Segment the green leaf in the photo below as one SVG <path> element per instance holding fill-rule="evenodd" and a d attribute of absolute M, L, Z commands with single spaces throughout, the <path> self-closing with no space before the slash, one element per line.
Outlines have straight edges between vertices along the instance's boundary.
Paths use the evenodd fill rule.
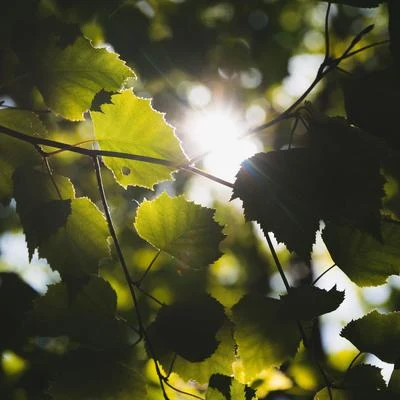
<path fill-rule="evenodd" d="M 400 260 L 400 223 L 395 221 L 387 220 L 382 220 L 381 226 L 382 236 L 382 242 L 378 241 L 370 235 L 359 230 L 353 227 L 343 225 L 327 224 L 322 235 L 324 241 L 330 253 L 332 258 L 339 268 L 343 270 L 353 282 L 360 286 L 377 286 L 385 283 L 387 278 L 391 275 L 398 274 L 400 271 L 399 258 Z"/>
<path fill-rule="evenodd" d="M 341 335 L 347 339 L 362 352 L 366 352 L 374 354 L 382 360 L 389 363 L 394 363 L 399 361 L 400 357 L 400 312 L 393 312 L 386 314 L 381 314 L 376 311 L 373 311 L 360 319 L 352 321 L 342 330 Z"/>
<path fill-rule="evenodd" d="M 176 373 L 183 379 L 188 381 L 193 380 L 202 384 L 207 383 L 211 375 L 216 373 L 230 375 L 232 374 L 232 364 L 235 360 L 235 352 L 234 354 L 235 343 L 233 339 L 233 330 L 230 322 L 225 321 L 223 325 L 215 335 L 218 345 L 216 349 L 211 356 L 200 362 L 190 362 L 175 353 L 164 343 L 162 334 L 151 335 L 151 341 L 158 359 L 165 371 L 169 371 L 172 364 L 172 372 Z"/>
<path fill-rule="evenodd" d="M 57 377 L 50 387 L 49 392 L 54 400 L 80 400 L 85 399 L 108 400 L 120 400 L 145 399 L 147 393 L 145 379 L 140 371 L 128 357 L 123 355 L 81 350 L 81 351 L 70 354 L 62 364 Z"/>
<path fill-rule="evenodd" d="M 14 189 L 14 196 L 17 203 L 17 209 L 26 238 L 29 254 L 31 260 L 35 248 L 39 246 L 60 228 L 64 225 L 71 211 L 71 206 L 69 201 L 61 201 L 61 199 L 73 199 L 75 196 L 75 191 L 73 186 L 69 179 L 58 175 L 50 175 L 34 169 L 24 168 L 18 168 L 13 175 Z"/>
<path fill-rule="evenodd" d="M 246 295 L 232 309 L 233 314 L 232 316 L 235 327 L 234 337 L 238 347 L 238 353 L 245 369 L 246 379 L 248 382 L 264 369 L 274 366 L 278 366 L 296 353 L 300 340 L 300 336 L 296 321 L 288 315 L 286 307 L 281 300 L 266 297 L 259 295 Z"/>
<path fill-rule="evenodd" d="M 47 132 L 46 128 L 40 119 L 38 115 L 31 111 L 8 108 L 0 109 L 0 126 L 2 126 L 19 132 L 34 136 L 36 135 L 45 136 Z"/>
<path fill-rule="evenodd" d="M 52 267 L 58 270 L 62 276 L 73 276 L 78 277 L 97 272 L 100 260 L 109 256 L 109 249 L 107 241 L 108 233 L 108 229 L 104 216 L 94 204 L 88 198 L 79 198 L 77 199 L 69 200 L 71 211 L 64 225 L 57 230 L 47 241 L 40 245 L 39 250 L 40 257 L 46 258 Z"/>
<path fill-rule="evenodd" d="M 104 104 L 101 108 L 102 112 L 91 112 L 91 116 L 94 126 L 96 138 L 102 150 L 130 153 L 140 156 L 146 156 L 170 161 L 179 164 L 185 162 L 186 158 L 183 152 L 179 141 L 175 135 L 174 130 L 165 120 L 163 115 L 152 108 L 150 100 L 136 97 L 131 90 L 126 90 L 120 94 L 112 95 L 112 104 Z M 110 157 L 103 160 L 106 166 L 111 169 L 119 184 L 125 188 L 129 185 L 141 186 L 151 188 L 158 182 L 172 179 L 171 173 L 177 168 L 139 161 L 135 161 Z"/>
<path fill-rule="evenodd" d="M 20 141 L 11 137 L 0 134 L 0 200 L 4 205 L 8 204 L 13 194 L 13 179 L 12 179 L 14 172 L 18 167 L 26 165 L 40 165 L 41 161 L 40 157 L 34 149 L 32 145 Z"/>
<path fill-rule="evenodd" d="M 165 191 L 156 199 L 142 202 L 137 211 L 134 225 L 140 237 L 159 249 L 172 256 L 184 265 L 196 268 L 207 266 L 217 260 L 220 256 L 219 244 L 224 238 L 221 227 L 214 219 L 214 210 L 206 208 L 186 200 L 181 196 L 171 198 Z"/>
<path fill-rule="evenodd" d="M 116 54 L 103 49 L 94 48 L 87 39 L 80 37 L 74 43 L 62 49 L 57 46 L 54 40 L 37 54 L 38 58 L 35 73 L 35 81 L 48 107 L 56 113 L 70 120 L 83 120 L 83 113 L 88 110 L 95 95 L 102 89 L 109 91 L 118 91 L 127 79 L 135 75 Z"/>
<path fill-rule="evenodd" d="M 219 375 L 221 374 L 215 374 L 210 377 L 208 388 L 206 395 L 206 400 L 256 400 L 257 398 L 253 389 L 248 386 L 241 383 L 229 376 Z"/>
<path fill-rule="evenodd" d="M 214 353 L 219 343 L 216 338 L 216 334 L 223 324 L 225 317 L 223 306 L 213 298 L 207 295 L 197 295 L 196 297 L 183 299 L 168 306 L 163 306 L 158 313 L 156 319 L 148 329 L 150 340 L 160 343 L 162 347 L 168 349 L 189 361 L 194 362 L 202 361 Z"/>
<path fill-rule="evenodd" d="M 247 221 L 253 220 L 258 222 L 266 235 L 272 231 L 279 242 L 285 243 L 289 250 L 294 251 L 305 261 L 309 261 L 312 248 L 315 238 L 315 233 L 319 227 L 320 216 L 318 212 L 319 208 L 316 202 L 314 177 L 314 168 L 310 161 L 309 151 L 305 149 L 294 149 L 289 151 L 274 151 L 267 153 L 259 153 L 243 162 L 237 175 L 233 190 L 232 199 L 239 197 L 243 202 L 244 211 Z"/>
<path fill-rule="evenodd" d="M 331 312 L 337 309 L 344 299 L 344 292 L 336 290 L 336 286 L 332 287 L 329 291 L 312 286 L 300 286 L 302 287 L 292 288 L 288 294 L 281 296 L 281 300 L 289 315 L 291 315 L 294 320 L 310 320 L 323 314 Z"/>

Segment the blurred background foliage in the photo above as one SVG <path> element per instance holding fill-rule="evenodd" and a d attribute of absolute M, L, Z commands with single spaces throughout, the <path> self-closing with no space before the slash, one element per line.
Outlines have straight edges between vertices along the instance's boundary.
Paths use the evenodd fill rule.
<path fill-rule="evenodd" d="M 66 44 L 80 31 L 95 44 L 117 52 L 137 74 L 138 79 L 130 83 L 138 95 L 153 98 L 153 107 L 165 113 L 166 119 L 173 125 L 189 157 L 198 154 L 201 132 L 187 121 L 199 121 L 215 109 L 227 110 L 232 119 L 247 127 L 257 126 L 275 117 L 294 101 L 311 82 L 324 55 L 324 21 L 327 3 L 310 0 L 259 0 L 237 1 L 182 0 L 39 0 L 15 0 L 2 6 L 0 17 L 0 98 L 5 104 L 39 111 L 53 139 L 75 144 L 91 137 L 91 121 L 69 122 L 46 113 L 42 98 L 25 71 L 43 40 L 56 31 Z M 228 203 L 230 192 L 214 183 L 180 172 L 173 183 L 157 185 L 155 192 L 136 187 L 120 188 L 107 170 L 104 174 L 107 195 L 122 246 L 133 276 L 139 278 L 157 252 L 137 236 L 132 227 L 137 204 L 165 190 L 172 194 L 183 194 L 204 205 L 217 207 L 216 219 L 225 225 L 224 257 L 208 268 L 197 271 L 183 269 L 164 254 L 157 261 L 142 287 L 149 293 L 167 304 L 185 294 L 192 295 L 207 291 L 228 308 L 236 303 L 245 292 L 253 292 L 277 296 L 285 291 L 257 226 L 244 221 L 239 201 Z M 386 286 L 372 289 L 358 289 L 340 272 L 333 270 L 320 281 L 322 287 L 330 288 L 337 282 L 339 289 L 345 288 L 347 302 L 331 316 L 323 317 L 317 335 L 320 351 L 327 361 L 331 376 L 345 371 L 357 351 L 348 343 L 338 342 L 338 331 L 345 323 L 372 308 L 398 310 L 400 281 L 392 278 Z M 46 391 L 52 366 L 68 346 L 65 338 L 20 341 L 0 346 L 0 398 L 18 400 L 47 398 Z M 44 293 L 48 284 L 56 282 L 60 276 L 36 257 L 29 265 L 15 206 L 0 207 L 0 270 L 15 271 L 39 293 Z M 279 370 L 267 370 L 252 384 L 260 398 L 272 399 L 310 398 L 323 384 L 319 372 L 301 349 L 293 361 Z M 357 33 L 372 22 L 375 29 L 359 43 L 359 47 L 388 38 L 386 6 L 371 9 L 332 5 L 330 25 L 332 53 L 338 56 Z M 344 115 L 344 104 L 340 81 L 349 73 L 361 74 L 387 66 L 389 58 L 388 46 L 380 46 L 358 54 L 341 63 L 343 70 L 329 74 L 310 96 L 317 108 L 330 115 Z M 79 195 L 87 196 L 100 205 L 95 177 L 89 159 L 66 152 L 51 160 L 53 170 L 71 178 Z M 279 256 L 292 283 L 310 282 L 332 263 L 319 241 L 316 246 L 311 270 L 279 246 Z M 118 293 L 118 313 L 134 324 L 131 299 L 116 257 L 103 261 L 101 273 Z M 283 148 L 288 144 L 291 123 L 284 122 L 254 138 L 252 152 Z M 236 171 L 217 168 L 229 162 L 230 147 L 226 144 L 213 162 L 206 158 L 198 165 L 211 172 L 232 180 Z M 147 323 L 153 319 L 160 305 L 142 294 L 140 302 Z M 1 308 L 6 306 L 30 287 L 16 280 L 14 293 L 2 293 Z M 147 371 L 150 380 L 149 399 L 162 398 L 154 371 L 149 364 Z M 387 194 L 394 210 L 398 209 L 398 187 L 389 180 Z M 93 109 L 109 99 L 108 93 L 100 93 L 94 100 Z M 295 144 L 300 146 L 305 140 L 301 127 L 296 131 Z M 187 384 L 173 377 L 182 388 L 203 390 L 194 383 Z M 21 322 L 4 319 L 1 330 L 14 325 Z M 221 134 L 231 126 L 220 125 Z M 24 305 L 15 303 L 12 307 L 24 309 Z M 181 398 L 171 391 L 171 398 Z"/>

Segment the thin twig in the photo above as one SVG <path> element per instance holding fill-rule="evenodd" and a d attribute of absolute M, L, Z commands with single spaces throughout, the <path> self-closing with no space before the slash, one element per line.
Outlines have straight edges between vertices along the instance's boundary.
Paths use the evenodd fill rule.
<path fill-rule="evenodd" d="M 335 265 L 337 264 L 334 264 L 331 266 L 322 273 L 313 281 L 311 285 L 315 285 L 322 277 L 332 269 L 337 266 Z"/>
<path fill-rule="evenodd" d="M 135 282 L 135 286 L 139 288 L 141 284 L 146 277 L 147 275 L 150 271 L 155 262 L 161 253 L 161 249 L 160 251 L 159 249 L 151 261 L 140 279 Z"/>
<path fill-rule="evenodd" d="M 382 45 L 391 43 L 390 42 L 389 38 L 385 40 L 381 41 L 370 44 L 348 53 L 345 57 L 342 58 L 342 60 L 346 59 L 355 55 L 368 49 Z"/>
<path fill-rule="evenodd" d="M 175 387 L 171 384 L 170 384 L 166 378 L 164 378 L 164 383 L 173 390 L 177 392 L 200 400 L 204 400 L 205 399 L 201 397 L 194 394 L 192 394 L 188 392 L 186 392 Z"/>
<path fill-rule="evenodd" d="M 148 297 L 161 306 L 165 306 L 166 304 L 162 302 L 152 295 L 145 290 L 140 286 L 135 285 L 135 284 L 133 281 L 132 284 L 133 285 L 146 296 Z"/>
<path fill-rule="evenodd" d="M 122 252 L 114 227 L 111 215 L 105 193 L 104 187 L 102 179 L 99 160 L 96 155 L 93 159 L 98 188 L 106 218 L 110 234 L 113 240 L 122 269 L 129 287 L 129 288 L 134 305 L 139 327 L 139 336 L 145 339 L 150 354 L 153 359 L 162 392 L 165 400 L 170 400 L 165 390 L 163 376 L 158 365 L 157 359 L 156 359 L 151 342 L 148 339 L 146 331 L 143 322 L 136 294 L 125 259 Z"/>

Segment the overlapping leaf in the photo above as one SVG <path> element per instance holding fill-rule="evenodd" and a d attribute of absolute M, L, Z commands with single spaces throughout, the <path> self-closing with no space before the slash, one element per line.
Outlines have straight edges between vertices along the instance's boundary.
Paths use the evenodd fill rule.
<path fill-rule="evenodd" d="M 96 137 L 102 150 L 122 152 L 170 161 L 178 165 L 186 160 L 179 141 L 175 135 L 174 130 L 165 120 L 162 114 L 152 108 L 150 100 L 137 97 L 128 89 L 120 94 L 112 95 L 112 104 L 104 104 L 101 108 L 102 112 L 91 112 Z M 111 169 L 118 182 L 125 188 L 129 185 L 136 185 L 151 188 L 158 182 L 171 179 L 171 173 L 177 168 L 158 164 L 114 158 L 105 158 L 104 161 L 107 167 Z"/>
<path fill-rule="evenodd" d="M 15 109 L 10 108 L 0 109 L 0 127 L 2 126 L 16 131 L 34 136 L 37 135 L 44 136 L 47 132 L 46 128 L 41 120 L 38 115 L 33 112 L 25 110 Z"/>
<path fill-rule="evenodd" d="M 207 295 L 198 295 L 194 297 L 178 301 L 173 304 L 160 309 L 154 322 L 149 328 L 149 335 L 151 342 L 160 343 L 161 347 L 176 353 L 187 360 L 193 362 L 203 361 L 214 353 L 219 343 L 216 338 L 217 333 L 224 323 L 225 316 L 223 306 L 213 298 Z"/>
<path fill-rule="evenodd" d="M 240 300 L 233 308 L 232 318 L 235 325 L 235 332 L 234 337 L 238 347 L 238 353 L 245 369 L 246 379 L 250 381 L 253 378 L 262 370 L 274 366 L 278 366 L 296 353 L 300 340 L 300 336 L 296 322 L 291 316 L 286 313 L 287 310 L 281 301 L 259 295 L 247 295 Z"/>
<path fill-rule="evenodd" d="M 386 314 L 380 314 L 376 310 L 359 319 L 352 321 L 342 330 L 341 335 L 347 339 L 362 352 L 366 352 L 374 354 L 382 360 L 389 363 L 397 363 L 400 359 L 400 312 L 393 312 Z"/>
<path fill-rule="evenodd" d="M 193 380 L 202 384 L 207 383 L 211 375 L 219 373 L 219 374 L 232 375 L 232 365 L 235 360 L 235 355 L 234 351 L 235 345 L 233 338 L 233 329 L 230 322 L 225 321 L 223 326 L 219 329 L 215 336 L 218 346 L 211 356 L 202 361 L 196 362 L 191 362 L 173 352 L 168 346 L 168 343 L 163 343 L 162 334 L 152 335 L 151 340 L 159 361 L 166 372 L 170 370 L 172 364 L 172 372 L 176 373 L 183 379 L 188 381 Z"/>
<path fill-rule="evenodd" d="M 140 370 L 124 355 L 104 353 L 92 351 L 84 351 L 80 350 L 67 356 L 60 369 L 57 378 L 51 383 L 49 392 L 54 400 L 80 400 L 85 399 L 108 400 L 118 400 L 145 399 L 147 393 L 145 379 Z"/>
<path fill-rule="evenodd" d="M 84 112 L 88 110 L 95 95 L 102 89 L 109 91 L 118 91 L 127 79 L 134 76 L 133 72 L 119 58 L 117 54 L 109 52 L 106 49 L 95 49 L 87 39 L 80 37 L 74 42 L 63 49 L 58 47 L 53 39 L 49 45 L 41 50 L 37 55 L 36 69 L 34 74 L 36 83 L 48 107 L 56 113 L 70 120 L 82 120 Z"/>
<path fill-rule="evenodd" d="M 62 276 L 73 276 L 77 277 L 97 272 L 100 260 L 109 256 L 109 250 L 107 239 L 109 234 L 106 222 L 104 217 L 97 207 L 87 198 L 78 198 L 70 201 L 70 205 L 71 211 L 64 225 L 57 230 L 58 231 L 39 247 L 39 253 L 40 257 L 46 258 L 52 267 L 58 270 Z"/>
<path fill-rule="evenodd" d="M 71 205 L 69 199 L 75 198 L 75 191 L 73 186 L 69 179 L 65 177 L 57 175 L 50 176 L 49 174 L 30 168 L 18 168 L 13 175 L 14 189 L 14 194 L 17 204 L 17 209 L 26 238 L 30 258 L 32 257 L 34 250 L 54 233 L 65 223 L 71 211 Z"/>
<path fill-rule="evenodd" d="M 15 171 L 18 167 L 30 165 L 31 166 L 36 165 L 40 165 L 41 161 L 40 157 L 30 144 L 22 142 L 16 139 L 0 134 L 0 201 L 4 204 L 8 204 L 13 194 L 13 182 L 12 177 Z"/>
<path fill-rule="evenodd" d="M 213 219 L 215 211 L 188 201 L 182 196 L 171 198 L 165 192 L 155 199 L 150 201 L 144 201 L 138 208 L 134 225 L 139 235 L 155 247 L 169 254 L 186 266 L 197 268 L 206 266 L 217 260 L 220 256 L 219 244 L 224 238 L 221 226 Z"/>
<path fill-rule="evenodd" d="M 335 262 L 349 277 L 354 282 L 360 286 L 375 286 L 383 284 L 390 275 L 398 274 L 400 271 L 399 258 L 400 260 L 400 225 L 397 221 L 383 220 L 381 225 L 382 237 L 382 241 L 377 240 L 369 234 L 352 227 L 344 225 L 327 224 L 323 232 L 323 238 L 332 258 Z"/>
<path fill-rule="evenodd" d="M 210 377 L 208 388 L 206 395 L 206 400 L 256 400 L 257 398 L 253 389 L 246 385 L 241 384 L 241 383 L 229 376 L 225 376 L 220 374 L 215 374 Z"/>

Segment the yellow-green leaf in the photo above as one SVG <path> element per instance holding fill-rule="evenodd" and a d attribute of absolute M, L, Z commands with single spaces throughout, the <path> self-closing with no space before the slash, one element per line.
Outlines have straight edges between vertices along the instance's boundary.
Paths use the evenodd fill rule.
<path fill-rule="evenodd" d="M 174 128 L 167 123 L 162 114 L 152 108 L 150 100 L 137 97 L 132 91 L 128 90 L 112 96 L 112 104 L 103 104 L 101 108 L 102 112 L 91 112 L 96 137 L 102 150 L 106 150 L 129 153 L 141 156 L 146 156 L 170 161 L 177 164 L 183 163 L 186 159 L 179 141 L 174 133 Z M 107 167 L 111 169 L 118 182 L 125 188 L 129 185 L 135 185 L 150 188 L 158 182 L 173 179 L 171 174 L 176 168 L 152 163 L 107 157 L 103 160 Z"/>
<path fill-rule="evenodd" d="M 79 37 L 75 42 L 63 49 L 59 48 L 52 40 L 49 46 L 39 53 L 39 59 L 36 66 L 35 77 L 36 83 L 48 107 L 56 113 L 70 120 L 83 120 L 83 113 L 89 109 L 96 93 L 103 89 L 107 91 L 118 91 L 127 79 L 135 75 L 116 54 L 103 49 L 94 48 L 86 38 Z"/>
<path fill-rule="evenodd" d="M 31 135 L 46 135 L 47 130 L 37 114 L 33 112 L 26 110 L 14 109 L 10 108 L 0 109 L 0 126 L 2 126 L 19 132 Z"/>
<path fill-rule="evenodd" d="M 134 225 L 139 235 L 155 247 L 169 254 L 186 266 L 197 268 L 206 266 L 217 260 L 220 256 L 219 244 L 224 238 L 221 227 L 214 219 L 214 210 L 196 204 L 186 200 L 181 196 L 172 198 L 165 192 L 155 199 L 150 201 L 144 201 L 138 208 Z"/>

